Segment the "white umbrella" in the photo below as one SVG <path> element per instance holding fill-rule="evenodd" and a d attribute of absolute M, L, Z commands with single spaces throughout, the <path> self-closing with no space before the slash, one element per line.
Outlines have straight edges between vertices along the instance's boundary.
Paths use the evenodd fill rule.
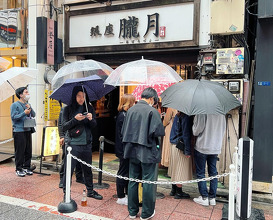
<path fill-rule="evenodd" d="M 4 70 L 8 68 L 11 63 L 11 62 L 1 57 L 0 58 L 0 69 L 3 69 Z"/>
<path fill-rule="evenodd" d="M 33 79 L 35 79 L 38 72 L 38 70 L 37 69 L 22 67 L 13 67 L 1 73 L 0 74 L 0 102 L 1 102 L 15 94 L 15 89 L 25 86 L 30 83 Z"/>
<path fill-rule="evenodd" d="M 162 62 L 158 61 L 147 60 L 142 58 L 141 60 L 134 61 L 126 63 L 116 68 L 109 76 L 104 83 L 115 86 L 140 85 L 145 85 L 162 84 L 173 83 L 181 81 L 182 79 L 173 68 Z"/>
<path fill-rule="evenodd" d="M 92 75 L 96 75 L 100 76 L 104 81 L 113 70 L 110 66 L 101 62 L 93 60 L 89 59 L 91 60 L 86 60 L 76 61 L 64 66 L 58 70 L 58 71 L 52 80 L 52 85 L 53 89 L 59 88 L 67 79 L 71 79 L 87 77 Z"/>

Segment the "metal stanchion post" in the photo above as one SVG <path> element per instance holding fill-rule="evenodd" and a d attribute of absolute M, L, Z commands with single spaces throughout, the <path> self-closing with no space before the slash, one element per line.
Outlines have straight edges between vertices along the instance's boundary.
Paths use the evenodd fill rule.
<path fill-rule="evenodd" d="M 104 136 L 100 136 L 99 140 L 100 142 L 99 159 L 99 168 L 102 170 L 103 166 L 103 161 L 104 145 L 105 140 Z M 98 177 L 98 183 L 96 184 L 94 184 L 94 188 L 99 189 L 105 189 L 109 188 L 109 184 L 105 183 L 102 183 L 102 171 L 100 171 L 99 170 Z"/>
<path fill-rule="evenodd" d="M 69 213 L 73 212 L 77 210 L 77 205 L 75 201 L 70 198 L 70 194 L 71 178 L 71 161 L 72 157 L 71 156 L 71 152 L 72 148 L 69 146 L 68 148 L 67 146 L 68 155 L 67 153 L 66 168 L 66 186 L 65 197 L 65 201 L 60 203 L 59 203 L 58 207 L 58 211 L 61 213 Z"/>
<path fill-rule="evenodd" d="M 229 185 L 229 202 L 228 215 L 228 219 L 230 220 L 234 220 L 235 211 L 234 207 L 235 207 L 234 201 L 235 185 L 235 177 L 236 179 L 235 172 L 235 168 L 234 164 L 231 164 L 230 167 Z"/>

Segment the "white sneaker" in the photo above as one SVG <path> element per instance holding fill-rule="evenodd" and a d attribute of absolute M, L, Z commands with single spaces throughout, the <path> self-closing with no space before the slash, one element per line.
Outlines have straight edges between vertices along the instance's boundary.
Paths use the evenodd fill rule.
<path fill-rule="evenodd" d="M 130 220 L 131 219 L 135 219 L 137 216 L 136 215 L 134 216 L 129 215 Z"/>
<path fill-rule="evenodd" d="M 199 198 L 194 198 L 193 201 L 198 204 L 205 206 L 209 206 L 209 202 L 208 198 L 204 198 L 201 196 L 197 197 Z"/>
<path fill-rule="evenodd" d="M 117 203 L 117 204 L 124 205 L 128 205 L 128 198 L 126 197 L 122 198 L 118 198 Z"/>
<path fill-rule="evenodd" d="M 210 200 L 209 198 L 209 203 L 211 206 L 215 206 L 216 205 L 216 201 L 215 198 L 211 198 Z"/>
<path fill-rule="evenodd" d="M 146 218 L 144 218 L 140 217 L 141 220 L 148 220 L 154 217 L 155 213 L 155 209 L 153 213 L 150 217 Z"/>
<path fill-rule="evenodd" d="M 33 172 L 31 170 L 27 169 L 22 169 L 25 174 L 29 175 L 33 175 Z"/>

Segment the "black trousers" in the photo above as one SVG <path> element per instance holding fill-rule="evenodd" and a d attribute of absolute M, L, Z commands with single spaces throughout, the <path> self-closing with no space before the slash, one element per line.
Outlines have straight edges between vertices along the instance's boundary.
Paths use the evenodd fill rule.
<path fill-rule="evenodd" d="M 86 145 L 73 145 L 71 146 L 72 148 L 71 154 L 82 160 L 89 164 L 92 164 L 92 145 L 90 144 Z M 93 177 L 91 168 L 85 165 L 82 165 L 83 174 L 86 187 L 88 192 L 94 191 L 93 190 Z M 63 177 L 63 190 L 65 193 L 66 187 L 66 164 L 67 158 L 66 156 L 64 160 L 65 161 L 64 168 L 65 171 Z M 76 166 L 76 163 L 78 163 L 78 161 L 72 158 L 71 165 L 71 178 L 72 176 L 72 175 Z M 66 155 L 67 157 L 67 149 L 66 151 Z"/>
<path fill-rule="evenodd" d="M 76 180 L 83 180 L 83 173 L 81 163 L 77 162 L 76 165 L 75 172 L 76 176 Z M 62 155 L 62 161 L 59 173 L 60 175 L 60 181 L 63 182 L 64 169 L 64 165 L 65 151 L 66 151 L 65 149 L 65 145 L 62 145 L 63 154 Z"/>
<path fill-rule="evenodd" d="M 126 193 L 128 196 L 128 185 L 129 181 L 122 179 L 116 178 L 116 182 L 117 194 L 118 198 L 124 198 Z M 120 175 L 125 177 L 129 177 L 129 159 L 125 159 L 121 157 L 118 159 L 120 160 L 119 169 L 117 173 L 117 175 Z"/>
<path fill-rule="evenodd" d="M 22 168 L 30 168 L 32 155 L 32 140 L 31 133 L 30 131 L 26 131 L 24 132 L 13 132 L 14 141 L 15 155 L 15 160 L 16 170 L 22 170 Z"/>

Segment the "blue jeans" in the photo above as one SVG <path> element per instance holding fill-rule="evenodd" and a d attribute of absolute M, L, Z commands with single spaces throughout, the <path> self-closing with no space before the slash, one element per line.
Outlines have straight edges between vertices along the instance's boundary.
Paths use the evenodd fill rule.
<path fill-rule="evenodd" d="M 218 155 L 209 155 L 203 154 L 195 150 L 195 156 L 196 174 L 198 179 L 206 178 L 205 177 L 205 173 L 206 163 L 207 161 L 208 171 L 209 177 L 218 175 L 216 164 L 218 159 Z M 214 179 L 210 181 L 210 185 L 209 192 L 208 191 L 206 183 L 206 181 L 204 181 L 198 182 L 198 185 L 199 191 L 202 197 L 216 198 L 217 185 L 218 181 L 216 177 L 215 179 Z"/>

